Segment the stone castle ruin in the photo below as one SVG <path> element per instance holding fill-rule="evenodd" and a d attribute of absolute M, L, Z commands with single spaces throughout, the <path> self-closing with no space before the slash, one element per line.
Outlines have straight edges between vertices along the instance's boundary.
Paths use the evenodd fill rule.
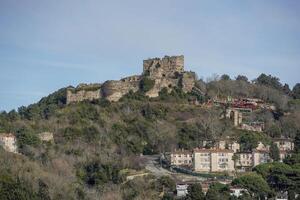
<path fill-rule="evenodd" d="M 107 81 L 102 84 L 80 84 L 75 88 L 70 86 L 67 90 L 67 104 L 74 102 L 79 102 L 85 100 L 93 100 L 97 99 L 104 98 L 110 101 L 117 101 L 126 94 L 130 92 L 128 91 L 136 92 L 140 90 L 140 83 L 143 78 L 147 78 L 153 81 L 154 83 L 153 87 L 148 91 L 144 94 L 150 97 L 157 97 L 159 93 L 163 88 L 167 88 L 169 92 L 175 87 L 180 87 L 185 92 L 191 92 L 195 84 L 197 78 L 195 72 L 190 72 L 184 71 L 184 55 L 181 56 L 166 56 L 162 59 L 158 58 L 148 59 L 143 61 L 143 71 L 142 75 L 136 75 L 124 78 L 120 80 L 116 81 Z"/>

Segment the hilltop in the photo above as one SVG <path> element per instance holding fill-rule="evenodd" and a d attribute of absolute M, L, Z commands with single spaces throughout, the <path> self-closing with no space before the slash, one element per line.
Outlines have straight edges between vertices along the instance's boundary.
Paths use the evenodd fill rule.
<path fill-rule="evenodd" d="M 162 89 L 165 88 L 170 92 L 174 87 L 180 87 L 185 92 L 191 92 L 194 87 L 197 78 L 195 72 L 188 72 L 184 71 L 184 56 L 166 56 L 162 59 L 158 58 L 148 59 L 143 61 L 143 71 L 142 75 L 136 75 L 124 78 L 118 81 L 107 81 L 102 84 L 79 84 L 76 88 L 70 87 L 67 90 L 67 104 L 74 102 L 79 102 L 85 100 L 93 100 L 102 98 L 111 101 L 117 101 L 125 95 L 130 92 L 135 92 L 140 91 L 144 92 L 145 96 L 152 97 L 157 97 Z"/>
<path fill-rule="evenodd" d="M 195 73 L 184 71 L 184 56 L 166 57 L 161 59 L 156 58 L 143 61 L 143 74 L 114 81 L 63 88 L 27 107 L 20 107 L 18 111 L 2 112 L 0 116 L 0 133 L 11 133 L 17 137 L 19 154 L 11 154 L 0 149 L 1 162 L 0 167 L 0 183 L 8 186 L 7 191 L 12 192 L 10 188 L 20 188 L 16 191 L 35 199 L 100 199 L 158 199 L 162 198 L 161 193 L 165 190 L 174 190 L 174 182 L 168 178 L 151 175 L 126 182 L 126 177 L 134 171 L 144 172 L 146 163 L 143 155 L 159 154 L 181 148 L 190 150 L 199 146 L 201 141 L 206 140 L 214 141 L 223 138 L 231 137 L 239 141 L 242 137 L 250 140 L 255 143 L 259 140 L 270 142 L 272 138 L 281 137 L 294 139 L 299 131 L 300 111 L 299 91 L 300 85 L 291 90 L 285 85 L 281 84 L 278 78 L 263 74 L 253 81 L 249 81 L 246 77 L 241 75 L 232 80 L 227 74 L 207 82 L 198 79 Z M 267 105 L 271 105 L 276 108 L 261 107 L 247 116 L 248 120 L 264 122 L 265 126 L 263 132 L 246 131 L 235 127 L 232 119 L 223 117 L 226 111 L 226 106 L 216 106 L 210 103 L 230 98 L 234 99 L 251 98 L 258 98 Z M 45 132 L 53 133 L 53 141 L 44 143 L 39 136 Z"/>

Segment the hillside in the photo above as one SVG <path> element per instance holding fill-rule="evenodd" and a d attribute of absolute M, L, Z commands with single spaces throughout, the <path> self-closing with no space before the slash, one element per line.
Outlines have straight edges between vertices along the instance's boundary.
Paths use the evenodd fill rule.
<path fill-rule="evenodd" d="M 140 155 L 150 155 L 173 151 L 177 148 L 192 149 L 201 145 L 201 141 L 231 137 L 237 140 L 248 137 L 255 142 L 259 140 L 270 142 L 272 138 L 285 137 L 294 139 L 300 130 L 300 84 L 296 85 L 293 90 L 280 83 L 278 78 L 262 74 L 255 81 L 251 82 L 244 76 L 239 76 L 233 81 L 227 74 L 206 82 L 197 79 L 192 90 L 184 92 L 180 85 L 169 88 L 161 88 L 157 97 L 149 97 L 146 93 L 152 89 L 150 83 L 150 90 L 143 90 L 143 86 L 135 91 L 130 90 L 117 101 L 109 101 L 103 98 L 70 103 L 67 104 L 67 91 L 69 87 L 63 88 L 27 107 L 20 107 L 18 111 L 2 112 L 0 116 L 0 132 L 7 133 L 12 133 L 17 137 L 19 154 L 12 154 L 0 149 L 0 199 L 9 193 L 19 194 L 21 199 L 66 199 L 161 199 L 160 194 L 165 190 L 174 190 L 174 183 L 166 177 L 159 178 L 152 175 L 130 181 L 125 181 L 129 171 L 144 170 L 145 161 Z M 258 98 L 271 105 L 275 106 L 276 110 L 260 109 L 252 113 L 248 118 L 265 124 L 265 131 L 260 133 L 237 129 L 233 124 L 231 119 L 222 118 L 226 108 L 219 106 L 207 106 L 209 102 L 216 97 L 222 99 L 230 97 L 235 98 Z M 54 141 L 44 142 L 39 139 L 39 134 L 46 131 L 53 133 Z"/>

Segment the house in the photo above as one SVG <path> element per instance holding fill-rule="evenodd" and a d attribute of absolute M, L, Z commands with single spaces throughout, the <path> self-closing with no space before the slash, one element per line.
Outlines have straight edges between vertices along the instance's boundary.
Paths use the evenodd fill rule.
<path fill-rule="evenodd" d="M 233 150 L 225 149 L 194 149 L 193 158 L 193 165 L 194 171 L 199 172 L 217 172 L 234 171 L 234 162 L 232 159 L 234 152 Z"/>
<path fill-rule="evenodd" d="M 236 153 L 237 159 L 235 161 L 235 166 L 239 171 L 243 172 L 249 169 L 253 166 L 253 157 L 252 152 L 238 152 L 240 153 Z"/>
<path fill-rule="evenodd" d="M 189 151 L 182 149 L 176 150 L 175 148 L 175 151 L 171 152 L 170 157 L 170 159 L 171 165 L 184 166 L 192 166 L 192 157 L 193 155 L 191 151 Z"/>
<path fill-rule="evenodd" d="M 293 151 L 294 149 L 294 143 L 292 139 L 288 138 L 276 138 L 272 141 L 278 146 L 279 150 L 284 151 Z"/>
<path fill-rule="evenodd" d="M 234 123 L 234 127 L 235 125 L 236 127 L 240 125 L 242 123 L 243 119 L 242 111 L 241 113 L 240 111 L 233 108 L 229 108 L 227 109 L 226 110 L 226 118 L 232 119 Z"/>
<path fill-rule="evenodd" d="M 281 150 L 279 151 L 280 161 L 281 162 L 283 162 L 284 159 L 290 155 L 291 155 L 291 151 L 287 151 Z"/>
<path fill-rule="evenodd" d="M 256 148 L 255 149 L 255 150 L 262 151 L 269 151 L 270 147 L 270 145 L 265 144 L 261 142 L 258 142 L 258 144 Z"/>
<path fill-rule="evenodd" d="M 285 192 L 277 192 L 275 198 L 277 200 L 288 200 L 288 192 L 287 191 Z"/>
<path fill-rule="evenodd" d="M 245 130 L 259 132 L 263 132 L 264 128 L 264 123 L 262 122 L 253 122 L 249 123 L 242 123 L 240 127 L 240 129 Z"/>
<path fill-rule="evenodd" d="M 254 167 L 260 164 L 266 163 L 271 161 L 270 154 L 269 156 L 269 151 L 267 150 L 254 150 L 252 151 L 253 167 Z"/>
<path fill-rule="evenodd" d="M 1 133 L 0 136 L 0 146 L 2 146 L 4 150 L 9 152 L 16 153 L 17 153 L 17 141 L 15 136 L 11 133 Z"/>
<path fill-rule="evenodd" d="M 244 193 L 248 192 L 246 189 L 238 187 L 230 187 L 230 195 L 232 196 L 239 197 Z"/>
<path fill-rule="evenodd" d="M 189 184 L 178 184 L 177 183 L 176 188 L 177 197 L 183 197 L 187 195 L 188 193 L 188 189 L 187 191 L 188 185 Z"/>
<path fill-rule="evenodd" d="M 202 140 L 202 144 L 201 147 L 204 148 L 209 148 L 216 147 L 216 143 L 212 140 Z"/>
<path fill-rule="evenodd" d="M 242 112 L 252 112 L 252 111 L 257 109 L 257 103 L 249 101 L 246 99 L 234 99 L 234 100 L 231 106 L 237 110 L 240 110 Z"/>
<path fill-rule="evenodd" d="M 240 145 L 237 141 L 225 140 L 219 140 L 221 141 L 217 141 L 215 147 L 219 149 L 227 149 L 235 151 L 233 152 L 238 152 L 240 149 Z"/>

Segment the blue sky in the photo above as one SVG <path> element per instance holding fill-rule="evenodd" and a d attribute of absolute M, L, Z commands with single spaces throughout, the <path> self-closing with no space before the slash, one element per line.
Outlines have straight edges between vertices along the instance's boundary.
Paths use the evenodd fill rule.
<path fill-rule="evenodd" d="M 53 0 L 49 1 L 31 0 L 22 1 L 16 0 L 0 0 L 0 110 L 8 110 L 36 102 L 42 97 L 62 87 L 82 83 L 102 82 L 111 79 L 117 79 L 142 72 L 142 60 L 151 57 L 161 57 L 165 55 L 185 55 L 185 69 L 197 72 L 198 76 L 205 79 L 215 73 L 220 74 L 226 73 L 233 77 L 239 74 L 247 75 L 251 80 L 261 73 L 271 74 L 280 78 L 282 82 L 287 83 L 291 86 L 300 81 L 300 0 L 228 0 L 224 1 L 216 0 L 148 0 Z"/>

